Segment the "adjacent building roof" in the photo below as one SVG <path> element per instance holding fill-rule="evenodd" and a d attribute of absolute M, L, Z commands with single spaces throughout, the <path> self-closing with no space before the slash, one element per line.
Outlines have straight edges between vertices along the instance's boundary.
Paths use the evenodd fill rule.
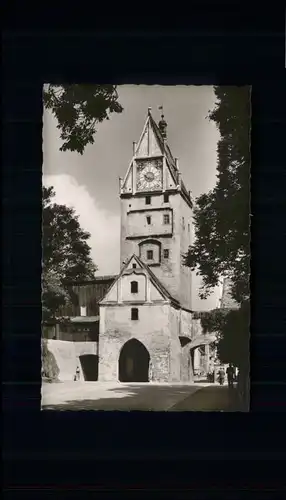
<path fill-rule="evenodd" d="M 67 284 L 65 285 L 70 285 L 74 286 L 81 285 L 89 285 L 98 283 L 103 282 L 110 282 L 114 281 L 117 277 L 117 275 L 105 275 L 101 276 L 96 276 L 92 279 L 86 280 L 79 280 L 65 283 Z"/>
<path fill-rule="evenodd" d="M 71 317 L 70 320 L 71 323 L 94 323 L 99 322 L 100 316 L 77 316 L 75 317 Z"/>

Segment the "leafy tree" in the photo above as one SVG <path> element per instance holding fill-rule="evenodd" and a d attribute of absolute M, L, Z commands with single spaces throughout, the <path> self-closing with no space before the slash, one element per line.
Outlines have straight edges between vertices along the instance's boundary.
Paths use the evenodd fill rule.
<path fill-rule="evenodd" d="M 50 382 L 54 382 L 58 380 L 59 373 L 60 371 L 56 361 L 55 357 L 52 352 L 50 352 L 48 348 L 48 344 L 46 339 L 42 339 L 41 342 L 41 346 L 42 368 L 42 377 L 46 379 Z"/>
<path fill-rule="evenodd" d="M 55 314 L 60 308 L 64 306 L 71 305 L 72 302 L 70 294 L 66 288 L 62 284 L 60 276 L 55 271 L 47 269 L 43 265 L 42 280 L 42 310 L 43 320 L 49 319 L 53 318 Z"/>
<path fill-rule="evenodd" d="M 52 202 L 55 193 L 52 187 L 49 188 L 43 187 L 43 237 L 42 241 L 43 253 L 42 268 L 43 266 L 42 284 L 43 319 L 54 317 L 60 307 L 69 303 L 73 300 L 71 293 L 65 286 L 65 283 L 70 281 L 92 279 L 96 270 L 96 268 L 90 256 L 90 248 L 87 242 L 90 237 L 90 234 L 82 230 L 79 223 L 78 218 L 73 209 Z"/>
<path fill-rule="evenodd" d="M 240 303 L 249 298 L 250 240 L 250 87 L 215 87 L 215 94 L 218 99 L 214 110 L 209 113 L 209 118 L 217 124 L 221 137 L 218 143 L 217 183 L 214 189 L 198 198 L 194 209 L 194 222 L 196 234 L 195 244 L 190 248 L 185 260 L 185 264 L 198 272 L 202 277 L 202 287 L 200 293 L 201 298 L 205 298 L 219 282 L 222 276 L 226 276 L 232 279 L 233 284 L 232 293 L 235 300 Z"/>
<path fill-rule="evenodd" d="M 61 85 L 49 84 L 44 87 L 43 94 L 43 101 L 46 109 L 50 109 L 56 118 L 58 123 L 57 127 L 61 131 L 60 136 L 63 142 L 60 151 L 75 151 L 83 155 L 85 147 L 89 144 L 93 144 L 96 131 L 96 125 L 106 119 L 109 119 L 109 114 L 114 112 L 120 113 L 124 110 L 119 103 L 117 89 L 115 85 L 83 85 L 79 84 Z"/>
<path fill-rule="evenodd" d="M 215 107 L 209 114 L 209 119 L 216 123 L 220 132 L 220 138 L 218 145 L 217 183 L 213 190 L 197 198 L 194 213 L 194 220 L 196 239 L 185 257 L 185 264 L 202 276 L 201 298 L 206 298 L 223 277 L 229 277 L 232 282 L 231 296 L 241 306 L 235 310 L 221 310 L 211 311 L 202 318 L 202 325 L 205 330 L 217 332 L 217 345 L 219 359 L 225 363 L 233 362 L 240 370 L 244 383 L 248 377 L 249 363 L 249 297 L 250 249 L 250 114 L 250 87 L 214 87 L 217 100 Z"/>

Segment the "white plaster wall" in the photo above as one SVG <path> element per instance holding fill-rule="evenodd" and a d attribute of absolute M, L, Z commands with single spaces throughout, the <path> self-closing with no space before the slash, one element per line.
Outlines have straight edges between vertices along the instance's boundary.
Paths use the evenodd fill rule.
<path fill-rule="evenodd" d="M 147 300 L 147 289 L 146 285 L 147 279 L 144 274 L 134 274 L 128 275 L 124 275 L 120 278 L 121 282 L 122 290 L 122 301 L 143 301 Z M 138 281 L 138 293 L 131 293 L 131 281 Z"/>
<path fill-rule="evenodd" d="M 59 381 L 69 381 L 73 380 L 76 372 L 77 366 L 80 368 L 80 379 L 84 381 L 84 378 L 80 363 L 79 356 L 86 354 L 97 354 L 98 350 L 98 342 L 75 342 L 56 340 L 48 339 L 47 342 L 48 350 L 55 356 L 56 362 L 58 366 L 60 371 L 59 376 Z"/>

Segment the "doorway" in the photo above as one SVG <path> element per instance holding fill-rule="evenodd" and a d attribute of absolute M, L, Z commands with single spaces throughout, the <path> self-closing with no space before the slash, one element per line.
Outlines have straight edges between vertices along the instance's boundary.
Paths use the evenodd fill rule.
<path fill-rule="evenodd" d="M 85 382 L 86 381 L 97 381 L 98 379 L 98 356 L 93 354 L 85 354 L 87 355 L 82 355 L 79 357 L 83 374 Z"/>
<path fill-rule="evenodd" d="M 149 382 L 149 370 L 150 356 L 148 351 L 142 343 L 135 339 L 131 339 L 125 343 L 121 350 L 119 358 L 119 382 Z"/>

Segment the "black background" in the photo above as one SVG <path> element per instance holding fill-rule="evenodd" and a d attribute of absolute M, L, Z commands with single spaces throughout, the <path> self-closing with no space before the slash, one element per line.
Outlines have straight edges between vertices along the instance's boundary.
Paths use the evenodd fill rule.
<path fill-rule="evenodd" d="M 156 14 L 154 4 L 129 7 L 129 13 L 117 15 L 112 8 L 103 16 L 91 3 L 86 11 L 81 4 L 51 13 L 46 5 L 41 12 L 27 8 L 5 10 L 3 46 L 2 142 L 3 146 L 2 215 L 2 288 L 3 292 L 2 321 L 2 382 L 4 421 L 4 461 L 6 494 L 39 498 L 56 489 L 52 496 L 82 494 L 83 489 L 129 488 L 128 496 L 148 494 L 147 485 L 159 488 L 155 495 L 165 497 L 182 497 L 172 489 L 192 488 L 185 495 L 199 498 L 207 490 L 228 498 L 241 497 L 251 489 L 251 497 L 274 497 L 285 484 L 284 474 L 286 409 L 285 386 L 285 281 L 285 139 L 285 18 L 283 9 L 274 13 L 267 7 L 251 11 L 251 7 L 239 8 L 236 4 L 215 6 L 200 3 L 179 14 L 167 4 Z M 252 85 L 252 167 L 251 172 L 252 250 L 251 389 L 251 414 L 202 413 L 40 412 L 41 262 L 42 104 L 42 86 L 44 82 L 141 84 Z M 75 13 L 78 19 L 77 29 L 59 30 L 51 28 L 53 20 L 67 20 Z"/>

